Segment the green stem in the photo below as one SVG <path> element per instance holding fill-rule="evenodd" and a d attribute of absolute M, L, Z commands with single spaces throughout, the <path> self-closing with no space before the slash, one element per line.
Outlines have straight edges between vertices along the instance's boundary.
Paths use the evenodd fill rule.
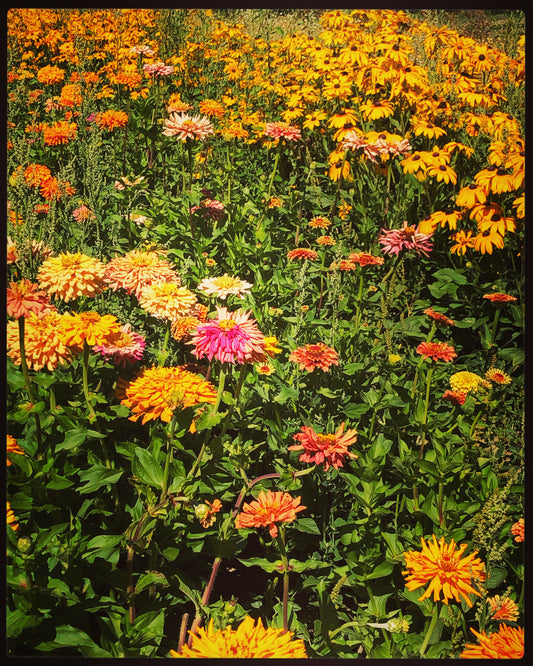
<path fill-rule="evenodd" d="M 280 552 L 283 569 L 283 623 L 284 633 L 288 633 L 288 604 L 289 582 L 288 576 L 289 574 L 289 564 L 285 544 L 285 536 L 284 525 L 281 525 L 278 533 L 276 539 Z"/>
<path fill-rule="evenodd" d="M 212 410 L 212 414 L 215 415 L 218 410 L 220 404 L 225 383 L 226 373 L 223 366 L 221 366 L 219 376 L 219 380 L 216 400 L 213 406 Z"/>
<path fill-rule="evenodd" d="M 329 636 L 330 640 L 339 633 L 346 628 L 354 626 L 360 626 L 360 622 L 358 621 L 353 621 L 345 623 L 336 629 L 332 631 L 329 632 Z"/>
<path fill-rule="evenodd" d="M 434 372 L 434 365 L 431 365 L 428 372 L 426 386 L 426 391 L 424 411 L 422 422 L 425 425 L 427 421 L 427 417 L 429 402 L 431 384 L 431 380 Z"/>
<path fill-rule="evenodd" d="M 96 414 L 90 400 L 89 390 L 88 383 L 88 370 L 89 356 L 91 349 L 85 340 L 84 342 L 82 370 L 83 386 L 84 395 L 86 400 L 89 411 L 91 421 L 96 418 Z"/>
<path fill-rule="evenodd" d="M 440 526 L 444 529 L 446 529 L 445 519 L 444 512 L 444 496 L 443 494 L 444 484 L 440 481 L 438 491 L 438 508 L 439 520 Z"/>
<path fill-rule="evenodd" d="M 21 366 L 27 392 L 31 403 L 35 406 L 35 398 L 32 387 L 27 362 L 25 351 L 25 318 L 22 316 L 18 318 L 19 336 L 19 346 L 20 350 Z M 42 452 L 42 434 L 39 414 L 34 411 L 34 417 L 36 426 L 37 448 L 37 458 L 40 459 Z"/>
<path fill-rule="evenodd" d="M 168 429 L 167 446 L 163 476 L 162 491 L 160 500 L 161 504 L 166 499 L 168 487 L 168 482 L 170 466 L 173 458 L 173 452 L 172 441 L 174 437 L 175 430 L 178 417 L 178 410 L 175 410 Z"/>
<path fill-rule="evenodd" d="M 500 316 L 501 311 L 501 307 L 497 307 L 494 318 L 493 324 L 489 341 L 489 348 L 493 346 L 496 334 L 496 332 Z"/>
<path fill-rule="evenodd" d="M 229 407 L 228 412 L 225 419 L 220 437 L 221 441 L 224 436 L 227 430 L 231 418 L 236 405 L 239 398 L 246 374 L 248 369 L 247 364 L 243 364 L 241 367 L 237 385 L 234 397 L 234 403 Z"/>
<path fill-rule="evenodd" d="M 432 635 L 438 619 L 438 607 L 439 606 L 435 605 L 430 623 L 425 637 L 420 649 L 419 653 L 422 658 L 424 654 L 430 639 Z"/>
<path fill-rule="evenodd" d="M 274 163 L 273 170 L 270 177 L 267 194 L 266 202 L 267 207 L 270 200 L 271 192 L 277 170 L 281 152 L 283 142 L 280 137 L 278 144 Z"/>

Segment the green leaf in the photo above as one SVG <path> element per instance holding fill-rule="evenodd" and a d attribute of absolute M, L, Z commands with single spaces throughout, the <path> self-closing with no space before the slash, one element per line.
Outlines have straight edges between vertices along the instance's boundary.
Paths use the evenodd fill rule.
<path fill-rule="evenodd" d="M 85 428 L 79 428 L 67 431 L 64 440 L 57 445 L 55 449 L 56 453 L 63 450 L 70 450 L 79 446 L 85 442 L 89 438 L 103 438 L 107 435 Z"/>
<path fill-rule="evenodd" d="M 258 566 L 262 568 L 266 572 L 270 573 L 276 570 L 281 573 L 282 568 L 282 564 L 281 559 L 273 562 L 265 558 L 255 557 L 250 557 L 246 559 L 242 559 L 238 558 L 238 561 L 248 567 L 254 566 Z"/>
<path fill-rule="evenodd" d="M 113 564 L 117 564 L 120 556 L 120 545 L 124 535 L 99 535 L 92 538 L 86 545 L 86 551 L 82 554 L 82 559 L 86 559 L 90 563 L 94 562 L 95 558 L 100 558 L 113 563 Z"/>
<path fill-rule="evenodd" d="M 114 483 L 116 483 L 123 473 L 124 470 L 110 469 L 102 465 L 94 465 L 93 467 L 87 470 L 83 470 L 79 472 L 80 481 L 85 482 L 85 485 L 79 488 L 78 492 L 82 494 L 93 492 L 104 486 Z"/>
<path fill-rule="evenodd" d="M 302 562 L 294 559 L 290 559 L 289 564 L 292 570 L 296 572 L 301 572 L 323 568 L 329 568 L 331 567 L 330 563 L 321 560 L 317 560 L 309 559 Z"/>
<path fill-rule="evenodd" d="M 49 652 L 57 649 L 69 647 L 73 648 L 84 656 L 96 658 L 101 657 L 109 657 L 110 653 L 98 646 L 88 634 L 78 628 L 67 625 L 63 625 L 56 628 L 56 635 L 54 640 L 41 643 L 35 649 L 45 652 Z"/>
<path fill-rule="evenodd" d="M 365 576 L 366 579 L 375 579 L 384 577 L 388 576 L 392 573 L 394 566 L 391 562 L 383 562 L 372 568 L 372 571 Z"/>
<path fill-rule="evenodd" d="M 305 533 L 311 534 L 315 534 L 319 535 L 321 533 L 314 519 L 307 517 L 305 518 L 298 518 L 294 524 L 294 528 L 298 531 Z"/>
<path fill-rule="evenodd" d="M 157 585 L 168 586 L 169 584 L 166 578 L 163 573 L 156 571 L 151 571 L 147 573 L 140 576 L 135 586 L 135 593 L 138 593 L 152 585 Z"/>
<path fill-rule="evenodd" d="M 132 473 L 139 478 L 141 482 L 161 488 L 163 485 L 163 479 L 164 473 L 163 468 L 149 451 L 141 448 L 136 448 L 135 454 L 137 459 L 132 461 Z"/>
<path fill-rule="evenodd" d="M 350 403 L 344 407 L 343 412 L 348 418 L 353 419 L 357 419 L 367 412 L 371 407 L 367 404 L 360 404 Z"/>
<path fill-rule="evenodd" d="M 508 574 L 507 569 L 503 567 L 493 566 L 489 569 L 489 574 L 485 585 L 487 589 L 492 589 L 496 588 L 504 581 Z"/>

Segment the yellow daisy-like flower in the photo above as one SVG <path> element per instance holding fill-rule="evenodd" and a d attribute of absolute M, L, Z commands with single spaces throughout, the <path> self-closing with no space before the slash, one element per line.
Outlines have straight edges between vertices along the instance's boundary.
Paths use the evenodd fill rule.
<path fill-rule="evenodd" d="M 226 658 L 230 659 L 243 658 L 307 658 L 305 646 L 302 640 L 293 638 L 293 632 L 284 633 L 282 628 L 264 628 L 261 619 L 256 621 L 247 615 L 237 629 L 233 629 L 229 626 L 222 630 L 215 630 L 211 619 L 207 628 L 199 628 L 193 637 L 191 647 L 184 645 L 180 652 L 171 649 L 170 656 L 177 658 Z"/>
<path fill-rule="evenodd" d="M 211 384 L 198 375 L 179 367 L 154 367 L 146 369 L 131 382 L 118 381 L 117 394 L 122 403 L 132 410 L 133 415 L 129 417 L 133 422 L 142 417 L 142 423 L 159 418 L 166 423 L 170 422 L 175 409 L 182 409 L 202 403 L 209 403 L 214 404 L 216 399 L 216 390 Z"/>
<path fill-rule="evenodd" d="M 476 374 L 468 371 L 461 371 L 450 376 L 450 384 L 454 393 L 459 393 L 466 395 L 469 393 L 476 393 L 478 389 L 484 382 L 483 378 Z"/>
<path fill-rule="evenodd" d="M 149 313 L 158 318 L 174 320 L 189 314 L 196 303 L 196 296 L 186 288 L 174 282 L 155 282 L 154 284 L 145 286 L 142 290 L 140 295 L 139 302 L 140 306 Z"/>
<path fill-rule="evenodd" d="M 103 345 L 108 344 L 121 337 L 121 325 L 113 315 L 101 315 L 96 312 L 84 312 L 74 314 L 66 313 L 62 315 L 60 336 L 63 342 L 74 351 L 82 351 L 85 342 L 88 346 Z"/>
<path fill-rule="evenodd" d="M 19 446 L 16 439 L 10 434 L 6 434 L 7 458 L 6 466 L 10 466 L 12 464 L 9 456 L 13 454 L 22 455 L 26 455 L 24 450 Z"/>
<path fill-rule="evenodd" d="M 497 368 L 493 368 L 484 373 L 487 380 L 494 382 L 498 384 L 509 384 L 512 380 L 510 376 L 503 371 Z"/>
<path fill-rule="evenodd" d="M 13 511 L 10 506 L 10 502 L 6 501 L 6 505 L 7 523 L 8 526 L 15 531 L 19 530 L 19 524 L 17 523 L 17 519 Z"/>
<path fill-rule="evenodd" d="M 101 261 L 78 252 L 74 253 L 67 252 L 54 257 L 50 257 L 43 262 L 38 273 L 39 285 L 50 294 L 67 302 L 81 296 L 92 297 L 103 292 L 106 287 L 104 280 L 105 266 Z"/>
<path fill-rule="evenodd" d="M 404 553 L 407 570 L 402 572 L 406 579 L 406 586 L 411 591 L 429 583 L 428 589 L 417 599 L 421 601 L 433 594 L 433 602 L 439 601 L 441 591 L 443 595 L 443 602 L 447 605 L 449 599 L 454 598 L 459 604 L 463 598 L 469 607 L 473 605 L 469 595 L 481 596 L 480 592 L 471 584 L 475 581 L 483 582 L 486 576 L 484 566 L 480 559 L 475 557 L 477 550 L 464 557 L 462 556 L 468 544 L 461 544 L 457 551 L 454 539 L 448 544 L 442 536 L 437 542 L 436 536 L 432 534 L 432 541 L 427 543 L 421 538 L 422 552 L 410 551 Z"/>

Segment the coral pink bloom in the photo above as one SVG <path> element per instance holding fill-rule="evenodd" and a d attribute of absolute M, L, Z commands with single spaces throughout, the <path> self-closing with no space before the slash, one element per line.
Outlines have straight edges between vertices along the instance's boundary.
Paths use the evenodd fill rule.
<path fill-rule="evenodd" d="M 239 529 L 255 527 L 269 527 L 269 532 L 272 538 L 276 537 L 278 533 L 278 529 L 276 522 L 290 523 L 296 519 L 296 513 L 307 508 L 300 504 L 301 497 L 293 498 L 289 493 L 281 492 L 274 492 L 269 490 L 260 492 L 258 498 L 250 503 L 244 503 L 242 511 L 237 516 L 235 520 L 235 527 Z"/>
<path fill-rule="evenodd" d="M 331 466 L 337 469 L 343 466 L 344 459 L 346 456 L 357 459 L 357 455 L 348 451 L 348 447 L 357 441 L 357 432 L 354 430 L 348 430 L 344 433 L 344 421 L 334 434 L 324 434 L 315 432 L 312 427 L 307 426 L 303 426 L 300 432 L 292 437 L 300 443 L 288 447 L 289 450 L 304 450 L 299 459 L 304 462 L 311 462 L 317 464 L 324 464 L 325 472 Z"/>
<path fill-rule="evenodd" d="M 300 370 L 304 369 L 311 373 L 315 368 L 319 368 L 324 371 L 328 371 L 331 365 L 338 365 L 338 357 L 337 353 L 333 348 L 329 347 L 323 343 L 309 344 L 296 349 L 290 355 L 289 360 L 299 363 Z"/>
<path fill-rule="evenodd" d="M 382 247 L 382 251 L 388 254 L 399 254 L 400 251 L 412 249 L 427 256 L 432 249 L 431 234 L 424 234 L 419 232 L 419 226 L 408 226 L 406 220 L 401 229 L 381 229 L 381 233 L 378 240 Z"/>
<path fill-rule="evenodd" d="M 300 129 L 285 122 L 274 122 L 266 123 L 264 132 L 268 136 L 274 139 L 284 138 L 288 140 L 297 140 L 301 138 L 301 133 Z"/>
<path fill-rule="evenodd" d="M 416 349 L 417 353 L 427 358 L 431 357 L 434 360 L 441 360 L 447 362 L 452 361 L 457 355 L 453 347 L 445 343 L 433 342 L 421 342 Z"/>
<path fill-rule="evenodd" d="M 7 310 L 7 314 L 16 318 L 26 317 L 32 312 L 38 315 L 54 309 L 49 300 L 48 296 L 45 291 L 40 290 L 38 285 L 33 283 L 29 280 L 24 278 L 18 282 L 10 282 L 8 289 L 6 290 Z"/>
<path fill-rule="evenodd" d="M 214 358 L 222 362 L 237 363 L 257 362 L 265 358 L 265 342 L 263 334 L 259 330 L 255 321 L 250 319 L 250 313 L 242 310 L 230 312 L 224 307 L 217 307 L 217 315 L 215 319 L 197 326 L 195 333 L 189 344 L 195 345 L 192 353 L 198 358 L 206 356 L 210 361 Z"/>

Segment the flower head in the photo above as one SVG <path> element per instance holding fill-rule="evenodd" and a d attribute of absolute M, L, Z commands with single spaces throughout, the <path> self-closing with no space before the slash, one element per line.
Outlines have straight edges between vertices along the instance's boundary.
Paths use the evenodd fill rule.
<path fill-rule="evenodd" d="M 310 260 L 312 261 L 318 259 L 318 253 L 314 250 L 306 248 L 296 248 L 287 252 L 287 258 L 291 261 L 296 259 L 301 260 Z"/>
<path fill-rule="evenodd" d="M 235 527 L 239 529 L 255 527 L 269 527 L 269 532 L 272 538 L 276 537 L 278 533 L 278 529 L 276 523 L 280 522 L 287 523 L 293 522 L 296 518 L 296 514 L 307 507 L 300 505 L 301 497 L 293 498 L 289 493 L 268 491 L 260 491 L 258 498 L 250 503 L 244 503 L 242 510 L 237 516 L 235 520 Z"/>
<path fill-rule="evenodd" d="M 348 260 L 349 261 L 362 267 L 369 265 L 382 265 L 384 262 L 384 257 L 376 256 L 366 252 L 354 252 L 349 255 Z"/>
<path fill-rule="evenodd" d="M 324 464 L 325 472 L 331 466 L 337 469 L 343 466 L 344 458 L 347 456 L 351 458 L 357 458 L 357 455 L 348 451 L 348 447 L 357 442 L 357 432 L 354 430 L 348 430 L 344 433 L 344 421 L 334 434 L 324 434 L 315 432 L 313 428 L 308 426 L 303 426 L 300 432 L 292 437 L 300 443 L 288 447 L 289 450 L 304 450 L 299 459 L 304 462 L 311 462 L 317 464 Z"/>
<path fill-rule="evenodd" d="M 496 368 L 492 368 L 485 372 L 485 378 L 488 380 L 498 384 L 508 384 L 512 381 L 511 377 L 502 370 Z"/>
<path fill-rule="evenodd" d="M 499 628 L 498 632 L 493 632 L 487 635 L 486 631 L 478 632 L 472 628 L 471 630 L 478 640 L 477 644 L 466 644 L 464 649 L 460 657 L 466 659 L 521 659 L 524 655 L 524 629 L 520 627 L 513 627 L 506 624 L 502 623 Z"/>
<path fill-rule="evenodd" d="M 229 276 L 226 274 L 220 277 L 204 278 L 198 286 L 198 290 L 203 292 L 209 296 L 215 296 L 223 300 L 229 295 L 234 295 L 242 298 L 248 294 L 253 285 L 237 277 Z"/>
<path fill-rule="evenodd" d="M 155 62 L 157 63 L 145 64 L 143 65 L 143 69 L 148 75 L 156 77 L 161 76 L 168 76 L 174 72 L 174 67 L 171 65 L 166 65 L 162 62 Z"/>
<path fill-rule="evenodd" d="M 524 518 L 520 518 L 517 522 L 513 524 L 511 528 L 511 532 L 515 537 L 514 541 L 519 543 L 525 541 L 525 525 Z"/>
<path fill-rule="evenodd" d="M 469 595 L 482 595 L 472 584 L 476 581 L 485 581 L 484 565 L 479 558 L 475 558 L 477 550 L 464 557 L 462 556 L 468 544 L 462 544 L 457 551 L 454 539 L 448 544 L 442 536 L 437 542 L 436 536 L 432 534 L 432 541 L 427 543 L 421 538 L 422 552 L 410 551 L 404 553 L 407 570 L 402 572 L 406 579 L 406 586 L 411 591 L 429 583 L 428 589 L 417 599 L 421 601 L 427 598 L 433 593 L 433 602 L 439 601 L 441 591 L 443 595 L 443 602 L 447 605 L 449 599 L 454 598 L 459 604 L 463 598 L 469 608 L 473 605 Z"/>
<path fill-rule="evenodd" d="M 6 501 L 6 516 L 7 524 L 13 531 L 17 531 L 19 528 L 19 524 L 17 523 L 17 519 L 13 511 L 10 506 L 10 502 Z"/>
<path fill-rule="evenodd" d="M 67 302 L 81 296 L 93 297 L 98 294 L 103 292 L 106 287 L 104 279 L 105 265 L 100 261 L 79 252 L 75 253 L 66 252 L 54 257 L 50 257 L 43 262 L 38 272 L 39 285 L 50 294 Z"/>
<path fill-rule="evenodd" d="M 514 622 L 518 619 L 519 611 L 518 604 L 508 597 L 501 597 L 498 595 L 494 595 L 496 596 L 487 598 L 487 602 L 490 610 L 490 618 L 497 621 L 509 621 Z"/>
<path fill-rule="evenodd" d="M 329 228 L 331 224 L 330 220 L 322 216 L 317 216 L 312 218 L 309 222 L 309 226 L 313 228 L 325 229 Z"/>
<path fill-rule="evenodd" d="M 301 370 L 307 370 L 307 372 L 311 372 L 318 368 L 325 372 L 333 365 L 338 365 L 338 356 L 336 350 L 320 342 L 315 344 L 307 344 L 292 351 L 289 360 L 298 363 Z"/>
<path fill-rule="evenodd" d="M 61 335 L 61 324 L 64 317 L 54 310 L 38 316 L 32 312 L 25 320 L 24 344 L 26 359 L 29 368 L 40 370 L 45 367 L 50 371 L 55 370 L 59 364 L 67 364 L 72 358 L 71 354 Z M 19 334 L 18 323 L 10 320 L 7 324 L 7 332 L 6 337 L 9 356 L 15 365 L 21 365 Z"/>
<path fill-rule="evenodd" d="M 38 315 L 52 309 L 48 296 L 45 291 L 39 290 L 38 286 L 27 279 L 23 279 L 18 282 L 10 282 L 6 291 L 7 309 L 7 314 L 17 319 L 20 317 L 26 317 L 32 312 Z"/>
<path fill-rule="evenodd" d="M 128 323 L 121 327 L 120 334 L 116 337 L 102 344 L 93 347 L 93 351 L 101 354 L 106 360 L 110 360 L 119 367 L 126 368 L 127 363 L 134 363 L 143 357 L 144 349 L 146 344 L 145 337 L 131 330 L 131 325 Z"/>
<path fill-rule="evenodd" d="M 129 382 L 119 382 L 117 393 L 121 403 L 130 408 L 133 413 L 129 420 L 136 421 L 142 417 L 142 423 L 159 418 L 166 423 L 170 422 L 175 409 L 183 409 L 203 403 L 214 403 L 216 399 L 216 389 L 201 377 L 181 367 L 153 367 L 144 370 L 133 380 Z"/>
<path fill-rule="evenodd" d="M 460 393 L 464 395 L 471 393 L 476 393 L 478 389 L 484 382 L 483 378 L 476 374 L 468 371 L 461 371 L 450 376 L 450 383 L 452 390 L 456 393 Z"/>
<path fill-rule="evenodd" d="M 431 234 L 421 234 L 418 226 L 409 226 L 405 220 L 401 229 L 381 229 L 381 233 L 378 240 L 382 247 L 382 251 L 388 254 L 399 254 L 400 251 L 411 249 L 426 256 L 431 252 L 432 248 Z"/>
<path fill-rule="evenodd" d="M 100 128 L 105 130 L 112 131 L 115 129 L 125 127 L 128 121 L 128 116 L 125 112 L 118 110 L 108 110 L 96 114 L 95 121 Z"/>
<path fill-rule="evenodd" d="M 264 628 L 261 619 L 255 620 L 247 615 L 235 631 L 229 626 L 222 630 L 214 630 L 212 618 L 206 628 L 200 627 L 192 638 L 191 648 L 184 644 L 180 653 L 174 650 L 170 651 L 171 656 L 177 658 L 224 658 L 228 659 L 251 658 L 307 658 L 305 646 L 302 640 L 293 638 L 293 632 L 284 633 L 282 629 L 277 629 L 272 627 Z"/>
<path fill-rule="evenodd" d="M 453 347 L 446 343 L 436 342 L 421 342 L 416 349 L 417 353 L 427 358 L 431 358 L 436 361 L 441 360 L 447 362 L 452 361 L 457 355 Z"/>
<path fill-rule="evenodd" d="M 174 320 L 189 314 L 196 303 L 196 296 L 186 288 L 174 282 L 166 282 L 162 281 L 147 285 L 142 290 L 139 299 L 139 305 L 150 314 L 157 318 Z"/>
<path fill-rule="evenodd" d="M 19 455 L 26 455 L 24 450 L 19 446 L 16 439 L 10 434 L 6 434 L 7 456 L 7 466 L 10 466 L 12 464 L 9 456 L 14 454 Z"/>
<path fill-rule="evenodd" d="M 492 293 L 483 295 L 483 298 L 495 303 L 499 303 L 516 302 L 517 298 L 508 294 L 504 293 Z"/>
<path fill-rule="evenodd" d="M 271 123 L 266 123 L 264 133 L 268 136 L 274 139 L 278 139 L 282 138 L 294 141 L 301 138 L 301 133 L 300 129 L 285 122 L 269 122 Z"/>
<path fill-rule="evenodd" d="M 120 325 L 113 315 L 101 315 L 96 312 L 83 312 L 72 314 L 66 313 L 62 315 L 60 336 L 66 345 L 75 351 L 81 351 L 85 343 L 91 347 L 100 345 L 113 344 L 121 334 Z"/>
<path fill-rule="evenodd" d="M 140 298 L 143 288 L 157 282 L 173 282 L 179 285 L 181 281 L 172 264 L 167 260 L 161 257 L 159 252 L 153 251 L 132 250 L 123 256 L 117 256 L 106 265 L 105 272 L 105 280 L 112 290 L 124 289 L 129 294 L 135 294 L 136 298 Z"/>
<path fill-rule="evenodd" d="M 165 120 L 163 134 L 170 137 L 175 137 L 179 140 L 184 141 L 188 139 L 195 139 L 202 140 L 213 134 L 214 130 L 209 118 L 199 115 L 191 116 L 184 113 L 171 113 L 169 119 Z"/>
<path fill-rule="evenodd" d="M 428 308 L 424 310 L 424 314 L 425 314 L 438 324 L 442 324 L 451 327 L 455 325 L 455 321 L 447 317 L 443 314 L 435 311 L 433 308 Z"/>
<path fill-rule="evenodd" d="M 213 503 L 206 500 L 205 503 L 199 505 L 195 507 L 195 515 L 199 520 L 202 527 L 207 528 L 211 526 L 215 521 L 215 514 L 219 512 L 222 508 L 222 504 L 219 499 L 215 499 Z"/>
<path fill-rule="evenodd" d="M 210 361 L 214 358 L 222 362 L 237 363 L 255 362 L 264 359 L 265 347 L 264 336 L 259 330 L 255 321 L 250 319 L 250 313 L 242 310 L 230 312 L 224 307 L 217 307 L 217 316 L 213 319 L 198 326 L 190 343 L 194 345 L 193 354 L 198 358 L 206 356 Z"/>

